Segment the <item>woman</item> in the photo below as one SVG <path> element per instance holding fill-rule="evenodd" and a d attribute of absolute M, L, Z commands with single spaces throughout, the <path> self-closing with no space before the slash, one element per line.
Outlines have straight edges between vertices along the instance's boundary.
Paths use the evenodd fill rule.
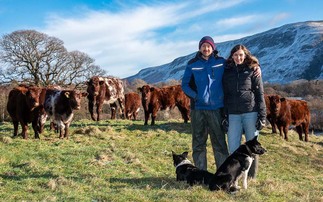
<path fill-rule="evenodd" d="M 228 141 L 229 153 L 232 153 L 240 146 L 243 132 L 245 133 L 246 141 L 250 140 L 259 135 L 259 130 L 261 130 L 265 124 L 266 112 L 263 87 L 262 78 L 254 75 L 254 69 L 258 67 L 259 65 L 257 58 L 253 56 L 245 46 L 241 45 L 236 45 L 231 51 L 229 58 L 227 60 L 227 65 L 225 68 L 223 77 L 224 103 L 225 110 L 228 116 L 229 127 L 228 128 Z M 256 157 L 249 171 L 250 177 L 255 178 L 258 164 L 258 157 Z"/>

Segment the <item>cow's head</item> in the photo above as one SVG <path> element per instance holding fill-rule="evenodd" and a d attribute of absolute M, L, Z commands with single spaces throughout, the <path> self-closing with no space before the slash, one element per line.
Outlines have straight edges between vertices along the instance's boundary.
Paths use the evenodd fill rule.
<path fill-rule="evenodd" d="M 28 108 L 31 112 L 33 110 L 40 105 L 40 101 L 39 100 L 42 89 L 39 87 L 28 87 L 28 90 L 24 93 L 26 97 L 26 103 L 28 107 Z"/>
<path fill-rule="evenodd" d="M 281 98 L 281 97 L 277 95 L 274 95 L 269 97 L 270 105 L 270 112 L 277 115 L 279 114 L 281 108 L 282 102 L 286 101 L 286 99 L 285 98 Z"/>
<path fill-rule="evenodd" d="M 99 95 L 100 90 L 100 86 L 104 84 L 104 81 L 101 80 L 100 77 L 96 76 L 94 76 L 88 81 L 87 82 L 87 91 L 90 97 L 94 97 L 98 95 Z"/>
<path fill-rule="evenodd" d="M 81 92 L 74 90 L 68 90 L 64 91 L 64 93 L 65 98 L 69 101 L 68 102 L 69 106 L 73 109 L 79 110 L 81 106 L 81 98 L 84 97 L 85 97 L 89 94 L 85 92 Z"/>
<path fill-rule="evenodd" d="M 148 86 L 150 85 L 145 85 L 140 88 L 139 86 L 138 90 L 142 95 L 142 102 L 149 102 L 151 96 L 151 92 L 155 90 L 155 88 L 153 87 Z"/>

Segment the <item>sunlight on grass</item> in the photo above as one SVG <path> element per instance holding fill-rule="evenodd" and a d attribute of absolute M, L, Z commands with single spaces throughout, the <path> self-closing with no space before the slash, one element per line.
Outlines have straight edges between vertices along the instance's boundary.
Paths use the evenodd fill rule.
<path fill-rule="evenodd" d="M 0 193 L 2 201 L 150 201 L 174 201 L 178 202 L 185 201 L 275 201 L 321 201 L 323 197 L 323 165 L 322 136 L 310 136 L 310 142 L 299 141 L 296 133 L 290 130 L 290 141 L 285 141 L 278 135 L 270 133 L 270 129 L 267 128 L 261 132 L 260 140 L 268 152 L 259 159 L 259 172 L 256 180 L 249 181 L 249 188 L 234 194 L 228 194 L 221 191 L 211 193 L 205 185 L 190 186 L 184 182 L 177 182 L 175 176 L 175 169 L 173 165 L 171 152 L 189 152 L 188 158 L 192 161 L 191 139 L 190 124 L 185 124 L 180 120 L 158 121 L 155 126 L 144 126 L 142 121 L 116 120 L 103 120 L 99 122 L 93 122 L 89 120 L 82 120 L 73 123 L 70 129 L 70 140 L 61 140 L 54 131 L 48 131 L 47 126 L 39 141 L 34 139 L 32 134 L 28 140 L 24 140 L 20 137 L 12 139 L 12 125 L 8 123 L 1 123 L 0 128 L 0 174 Z M 215 173 L 215 163 L 209 140 L 207 146 L 208 170 Z"/>

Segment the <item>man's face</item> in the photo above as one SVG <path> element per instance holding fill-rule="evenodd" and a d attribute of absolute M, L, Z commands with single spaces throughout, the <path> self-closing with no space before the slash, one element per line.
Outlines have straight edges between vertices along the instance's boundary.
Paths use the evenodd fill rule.
<path fill-rule="evenodd" d="M 206 42 L 202 44 L 200 50 L 198 50 L 202 53 L 202 57 L 205 59 L 208 59 L 212 53 L 213 51 L 212 46 L 208 43 Z"/>

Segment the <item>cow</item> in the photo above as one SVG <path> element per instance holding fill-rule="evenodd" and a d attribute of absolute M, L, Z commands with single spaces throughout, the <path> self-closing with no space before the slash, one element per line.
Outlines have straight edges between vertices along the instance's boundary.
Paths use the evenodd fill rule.
<path fill-rule="evenodd" d="M 102 110 L 103 104 L 110 104 L 111 112 L 111 119 L 116 119 L 117 102 L 119 103 L 120 109 L 119 113 L 122 118 L 124 117 L 124 91 L 123 84 L 122 80 L 112 77 L 104 77 L 94 76 L 87 82 L 88 102 L 89 113 L 90 112 L 92 120 L 96 121 L 100 121 L 100 114 Z M 95 119 L 93 111 L 94 105 L 96 105 L 97 116 Z"/>
<path fill-rule="evenodd" d="M 50 118 L 52 122 L 53 122 L 58 126 L 60 133 L 59 138 L 63 139 L 64 138 L 68 139 L 68 131 L 69 127 L 74 115 L 72 110 L 79 110 L 81 106 L 81 98 L 86 96 L 89 94 L 84 92 L 82 93 L 76 90 L 65 90 L 47 89 L 46 92 L 45 99 L 44 108 L 47 114 Z"/>
<path fill-rule="evenodd" d="M 276 133 L 275 134 L 277 133 L 276 126 L 274 118 L 275 117 L 271 114 L 270 109 L 270 97 L 273 95 L 264 94 L 265 101 L 266 107 L 266 117 L 269 122 L 271 125 L 272 129 L 272 133 Z"/>
<path fill-rule="evenodd" d="M 42 89 L 39 87 L 29 86 L 31 87 L 25 86 L 20 86 L 11 90 L 9 93 L 7 105 L 7 110 L 12 120 L 14 127 L 14 132 L 13 137 L 16 137 L 18 132 L 18 124 L 20 123 L 22 130 L 22 136 L 24 139 L 28 139 L 28 132 L 27 134 L 28 127 L 28 123 L 32 123 L 32 125 L 35 135 L 35 139 L 39 139 L 39 133 L 41 133 L 41 129 L 38 123 L 39 118 L 39 114 L 41 110 L 40 102 L 39 100 Z"/>
<path fill-rule="evenodd" d="M 49 86 L 42 88 L 42 90 L 40 96 L 40 104 L 42 107 L 40 108 L 38 124 L 41 132 L 42 130 L 43 132 L 44 126 L 45 124 L 48 116 L 44 108 L 45 99 L 46 93 L 48 89 L 62 90 L 61 86 L 57 85 L 49 85 Z M 50 130 L 54 130 L 54 131 L 58 132 L 58 126 L 52 121 L 50 121 L 50 125 L 49 126 Z"/>
<path fill-rule="evenodd" d="M 144 110 L 145 116 L 145 120 L 144 125 L 148 125 L 149 114 L 151 114 L 151 125 L 155 125 L 155 119 L 159 110 L 166 110 L 167 108 L 172 109 L 177 106 L 184 120 L 184 123 L 187 123 L 189 119 L 190 109 L 190 100 L 184 93 L 180 85 L 171 86 L 160 88 L 152 87 L 148 85 L 145 85 L 137 89 L 141 92 L 142 98 L 142 105 Z"/>
<path fill-rule="evenodd" d="M 140 95 L 134 92 L 130 92 L 132 93 L 126 93 L 125 96 L 125 117 L 130 120 L 132 117 L 135 120 L 137 120 L 137 116 L 140 109 L 141 102 Z"/>
<path fill-rule="evenodd" d="M 296 126 L 296 130 L 299 135 L 299 140 L 303 141 L 302 133 L 304 133 L 305 138 L 304 138 L 307 143 L 308 141 L 309 129 L 310 121 L 310 117 L 311 117 L 307 102 L 302 100 L 287 99 L 291 107 L 291 118 L 292 122 L 291 123 Z"/>
<path fill-rule="evenodd" d="M 282 132 L 284 132 L 284 139 L 288 141 L 288 130 L 290 125 L 294 125 L 299 136 L 299 140 L 303 141 L 302 133 L 306 134 L 305 135 L 305 140 L 307 143 L 308 138 L 310 119 L 310 112 L 306 101 L 289 99 L 284 98 L 277 95 L 274 95 L 269 98 L 270 100 L 270 111 L 273 115 L 281 136 L 283 136 Z"/>

